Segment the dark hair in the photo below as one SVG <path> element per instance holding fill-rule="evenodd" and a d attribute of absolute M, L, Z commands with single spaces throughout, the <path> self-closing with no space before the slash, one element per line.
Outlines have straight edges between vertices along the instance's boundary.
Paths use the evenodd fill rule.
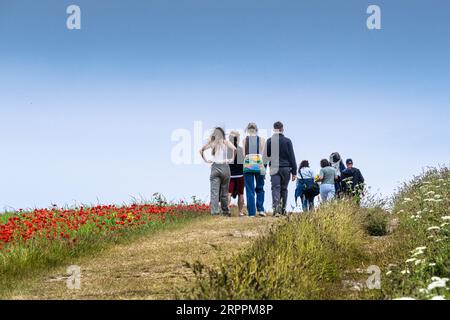
<path fill-rule="evenodd" d="M 236 147 L 238 147 L 238 138 L 239 137 L 235 136 L 233 138 L 233 145 Z"/>
<path fill-rule="evenodd" d="M 239 139 L 240 135 L 238 131 L 231 131 L 228 136 L 229 137 L 229 141 L 237 148 L 239 143 Z"/>
<path fill-rule="evenodd" d="M 328 160 L 326 159 L 322 159 L 320 162 L 321 168 L 324 168 L 330 166 L 330 164 Z"/>
<path fill-rule="evenodd" d="M 300 165 L 300 169 L 307 167 L 309 167 L 309 162 L 306 160 L 302 160 L 304 161 L 301 161 Z"/>
<path fill-rule="evenodd" d="M 334 162 L 332 163 L 336 163 L 340 161 L 341 161 L 341 157 L 339 153 L 337 152 L 333 152 L 330 156 L 330 161 Z"/>
<path fill-rule="evenodd" d="M 273 124 L 273 128 L 277 130 L 282 130 L 283 128 L 283 123 L 279 121 L 278 121 Z"/>

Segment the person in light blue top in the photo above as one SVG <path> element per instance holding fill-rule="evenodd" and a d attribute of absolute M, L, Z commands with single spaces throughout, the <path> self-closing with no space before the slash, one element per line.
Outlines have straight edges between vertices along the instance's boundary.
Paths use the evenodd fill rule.
<path fill-rule="evenodd" d="M 314 200 L 315 196 L 310 194 L 310 192 L 306 191 L 314 185 L 314 173 L 309 164 L 308 160 L 303 160 L 300 164 L 297 177 L 297 184 L 295 192 L 295 200 L 297 205 L 297 199 L 300 198 L 302 202 L 302 208 L 304 212 L 309 211 L 314 209 Z"/>
<path fill-rule="evenodd" d="M 327 159 L 322 159 L 320 163 L 321 169 L 319 175 L 318 181 L 321 182 L 320 189 L 320 196 L 323 201 L 327 201 L 332 200 L 335 196 L 336 191 L 335 186 L 335 182 L 338 178 L 336 170 L 332 167 Z"/>

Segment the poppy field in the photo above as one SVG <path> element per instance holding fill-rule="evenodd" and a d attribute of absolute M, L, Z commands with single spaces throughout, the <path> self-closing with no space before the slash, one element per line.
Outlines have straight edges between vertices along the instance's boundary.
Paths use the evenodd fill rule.
<path fill-rule="evenodd" d="M 183 202 L 178 204 L 157 203 L 145 204 L 133 204 L 124 206 L 108 205 L 99 205 L 90 207 L 60 208 L 37 209 L 30 211 L 19 210 L 13 213 L 5 213 L 0 215 L 0 284 L 4 287 L 14 279 L 18 277 L 22 278 L 31 275 L 37 271 L 67 262 L 72 258 L 94 251 L 100 250 L 109 244 L 124 241 L 130 238 L 198 217 L 209 216 L 209 206 L 201 203 L 188 204 Z"/>

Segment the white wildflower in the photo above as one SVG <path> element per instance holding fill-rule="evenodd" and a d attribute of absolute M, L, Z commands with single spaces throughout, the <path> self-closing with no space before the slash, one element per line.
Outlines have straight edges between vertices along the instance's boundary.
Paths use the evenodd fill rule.
<path fill-rule="evenodd" d="M 419 255 L 424 254 L 424 251 L 420 250 L 415 252 L 414 252 L 413 256 L 415 256 Z"/>
<path fill-rule="evenodd" d="M 433 282 L 428 285 L 427 290 L 432 290 L 436 288 L 441 288 L 445 287 L 449 279 L 448 278 L 432 277 L 431 279 Z"/>
<path fill-rule="evenodd" d="M 444 296 L 434 296 L 429 300 L 446 300 Z"/>
<path fill-rule="evenodd" d="M 403 274 L 410 274 L 410 271 L 407 269 L 403 270 L 402 269 L 401 274 L 405 275 Z"/>

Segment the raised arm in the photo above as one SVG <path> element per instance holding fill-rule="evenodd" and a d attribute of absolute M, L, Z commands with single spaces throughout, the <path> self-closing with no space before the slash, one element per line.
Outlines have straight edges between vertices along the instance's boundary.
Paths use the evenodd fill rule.
<path fill-rule="evenodd" d="M 200 150 L 201 151 L 199 151 L 202 158 L 206 163 L 212 163 L 212 161 L 205 158 L 204 154 L 204 150 L 205 151 L 211 148 L 210 142 L 206 143 Z"/>
<path fill-rule="evenodd" d="M 226 140 L 225 143 L 227 147 L 228 148 L 232 150 L 232 154 L 231 158 L 227 159 L 227 163 L 233 163 L 236 156 L 236 152 L 237 148 L 230 142 Z"/>

